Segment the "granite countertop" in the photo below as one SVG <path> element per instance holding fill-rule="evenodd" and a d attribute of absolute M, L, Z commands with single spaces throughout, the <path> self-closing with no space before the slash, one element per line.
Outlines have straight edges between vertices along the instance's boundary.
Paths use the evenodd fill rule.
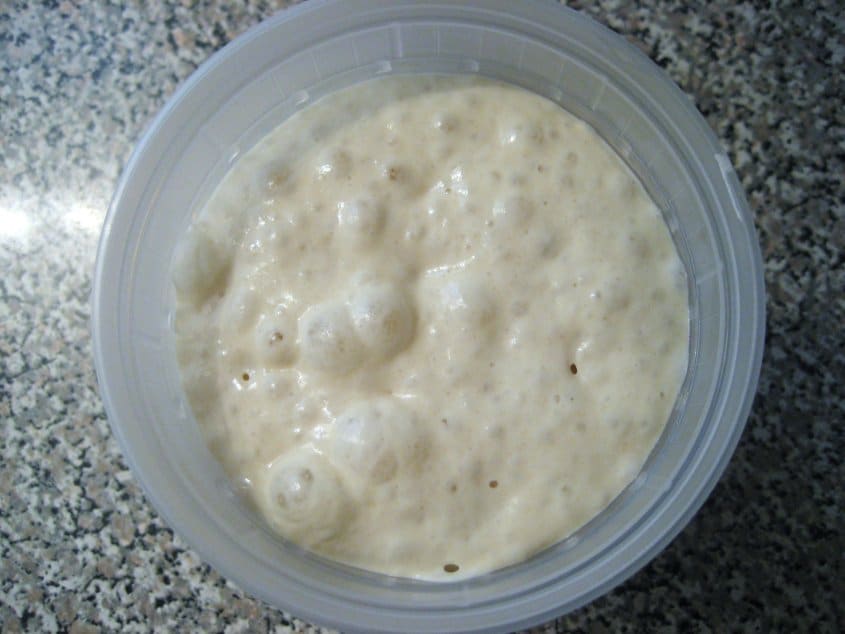
<path fill-rule="evenodd" d="M 91 283 L 97 237 L 119 172 L 142 128 L 184 78 L 213 51 L 286 3 L 202 1 L 135 3 L 18 0 L 0 6 L 0 344 L 0 423 L 3 427 L 0 472 L 0 625 L 3 632 L 67 630 L 73 632 L 207 629 L 215 631 L 317 631 L 313 627 L 250 598 L 203 563 L 156 515 L 132 477 L 107 423 L 95 381 L 88 324 Z M 613 592 L 537 631 L 834 631 L 843 624 L 845 436 L 845 264 L 845 15 L 836 0 L 782 3 L 775 9 L 756 2 L 718 3 L 694 11 L 675 0 L 639 1 L 602 0 L 583 9 L 637 44 L 693 97 L 735 163 L 755 218 L 764 257 L 768 296 L 767 343 L 759 389 L 748 426 L 727 472 L 699 514 L 661 555 Z"/>

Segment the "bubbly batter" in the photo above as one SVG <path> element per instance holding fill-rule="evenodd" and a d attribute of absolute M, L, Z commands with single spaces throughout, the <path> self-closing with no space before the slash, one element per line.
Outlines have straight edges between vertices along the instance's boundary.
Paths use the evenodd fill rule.
<path fill-rule="evenodd" d="M 519 88 L 475 78 L 416 77 L 379 79 L 328 96 L 286 121 L 233 167 L 184 239 L 175 265 L 177 345 L 184 387 L 211 449 L 232 476 L 242 481 L 259 512 L 281 536 L 330 558 L 380 572 L 431 580 L 470 576 L 515 563 L 568 536 L 603 509 L 636 476 L 664 428 L 686 370 L 689 314 L 684 270 L 659 210 L 617 155 L 588 126 L 549 101 Z"/>

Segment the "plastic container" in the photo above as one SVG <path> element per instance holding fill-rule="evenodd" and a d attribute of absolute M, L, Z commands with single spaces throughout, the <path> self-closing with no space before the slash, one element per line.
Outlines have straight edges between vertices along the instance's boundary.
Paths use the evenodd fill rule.
<path fill-rule="evenodd" d="M 350 631 L 506 631 L 542 622 L 582 605 L 624 580 L 656 555 L 694 515 L 721 475 L 739 438 L 753 398 L 763 347 L 764 297 L 761 259 L 750 215 L 729 160 L 688 98 L 649 60 L 621 38 L 583 16 L 552 3 L 475 0 L 460 3 L 365 0 L 315 0 L 276 15 L 232 42 L 200 67 L 168 102 L 141 139 L 121 178 L 101 236 L 94 283 L 92 324 L 97 373 L 108 416 L 136 477 L 161 515 L 203 558 L 250 593 L 306 619 Z M 667 428 L 642 473 L 608 509 L 573 536 L 524 563 L 470 580 L 439 584 L 392 578 L 335 564 L 279 541 L 248 510 L 206 448 L 181 389 L 171 334 L 172 294 L 169 271 L 175 244 L 232 162 L 289 115 L 330 91 L 381 74 L 404 72 L 478 73 L 514 83 L 551 98 L 592 125 L 629 163 L 662 209 L 688 271 L 692 322 L 689 372 Z"/>

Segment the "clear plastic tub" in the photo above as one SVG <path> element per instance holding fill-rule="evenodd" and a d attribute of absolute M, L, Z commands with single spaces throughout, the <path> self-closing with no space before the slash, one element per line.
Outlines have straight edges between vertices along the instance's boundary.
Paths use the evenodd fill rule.
<path fill-rule="evenodd" d="M 143 136 L 123 173 L 101 236 L 94 283 L 92 330 L 101 392 L 112 427 L 137 478 L 161 515 L 202 557 L 250 593 L 306 619 L 350 631 L 505 631 L 541 622 L 586 603 L 627 578 L 659 552 L 689 520 L 712 489 L 733 452 L 750 409 L 763 352 L 764 296 L 761 259 L 750 215 L 729 160 L 688 98 L 649 60 L 622 39 L 582 15 L 550 3 L 475 0 L 460 3 L 365 0 L 316 0 L 283 12 L 246 33 L 212 57 L 172 97 Z M 176 243 L 232 162 L 288 116 L 330 91 L 383 73 L 477 73 L 517 84 L 550 98 L 591 124 L 628 161 L 662 209 L 689 274 L 691 319 L 690 369 L 668 426 L 642 473 L 609 508 L 573 536 L 524 563 L 467 581 L 438 584 L 392 578 L 345 567 L 309 554 L 274 537 L 245 505 L 207 449 L 181 389 L 172 340 L 170 264 Z"/>

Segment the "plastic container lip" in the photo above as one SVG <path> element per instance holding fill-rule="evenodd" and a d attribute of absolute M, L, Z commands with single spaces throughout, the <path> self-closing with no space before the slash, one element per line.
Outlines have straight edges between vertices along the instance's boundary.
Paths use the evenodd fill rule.
<path fill-rule="evenodd" d="M 130 467 L 159 513 L 210 563 L 250 593 L 312 621 L 351 631 L 503 631 L 535 624 L 586 603 L 627 578 L 660 551 L 687 523 L 713 488 L 733 452 L 751 407 L 762 356 L 764 328 L 764 296 L 761 258 L 750 217 L 733 170 L 718 141 L 679 89 L 633 46 L 587 18 L 551 3 L 513 4 L 498 0 L 455 3 L 398 2 L 388 8 L 374 0 L 314 0 L 283 12 L 248 31 L 206 61 L 173 95 L 145 132 L 125 168 L 106 219 L 99 244 L 93 295 L 92 329 L 96 370 L 107 414 Z M 566 105 L 587 119 L 616 80 L 600 63 L 617 64 L 619 73 L 637 75 L 642 81 L 640 94 L 630 95 L 635 107 L 652 110 L 651 116 L 673 135 L 699 179 L 697 194 L 719 213 L 707 228 L 723 260 L 692 281 L 694 293 L 705 292 L 704 281 L 717 278 L 724 297 L 731 295 L 718 319 L 723 329 L 714 340 L 727 349 L 713 369 L 715 386 L 707 404 L 707 421 L 716 421 L 691 440 L 683 463 L 657 483 L 666 489 L 620 533 L 608 532 L 611 539 L 568 569 L 564 580 L 553 571 L 568 564 L 566 548 L 554 548 L 521 565 L 464 582 L 434 584 L 392 579 L 331 564 L 307 554 L 292 552 L 288 571 L 255 556 L 209 506 L 168 487 L 184 474 L 168 455 L 170 449 L 162 437 L 144 438 L 145 416 L 157 413 L 139 395 L 144 367 L 136 347 L 159 344 L 139 327 L 132 311 L 147 255 L 140 238 L 153 220 L 140 213 L 163 186 L 161 166 L 152 155 L 184 140 L 177 136 L 163 143 L 169 121 L 201 91 L 217 70 L 270 33 L 293 37 L 304 25 L 325 30 L 308 36 L 316 41 L 347 30 L 387 24 L 393 36 L 394 55 L 386 67 L 416 58 L 402 39 L 404 25 L 435 24 L 437 52 L 428 58 L 440 59 L 443 33 L 453 25 L 486 23 L 490 31 L 509 32 L 552 48 L 560 47 L 559 30 L 566 30 L 567 44 L 592 61 L 601 58 L 591 72 L 600 78 L 591 111 L 588 103 Z M 624 120 L 614 129 L 599 130 L 624 155 L 627 140 Z M 478 63 L 455 67 L 470 72 L 499 71 L 478 53 Z M 663 439 L 664 444 L 684 440 L 681 428 L 676 439 Z M 574 41 L 573 29 L 585 34 Z M 314 575 L 299 580 L 301 571 Z M 699 361 L 696 348 L 690 363 Z M 648 89 L 661 98 L 649 99 Z M 510 587 L 501 579 L 516 579 Z"/>

